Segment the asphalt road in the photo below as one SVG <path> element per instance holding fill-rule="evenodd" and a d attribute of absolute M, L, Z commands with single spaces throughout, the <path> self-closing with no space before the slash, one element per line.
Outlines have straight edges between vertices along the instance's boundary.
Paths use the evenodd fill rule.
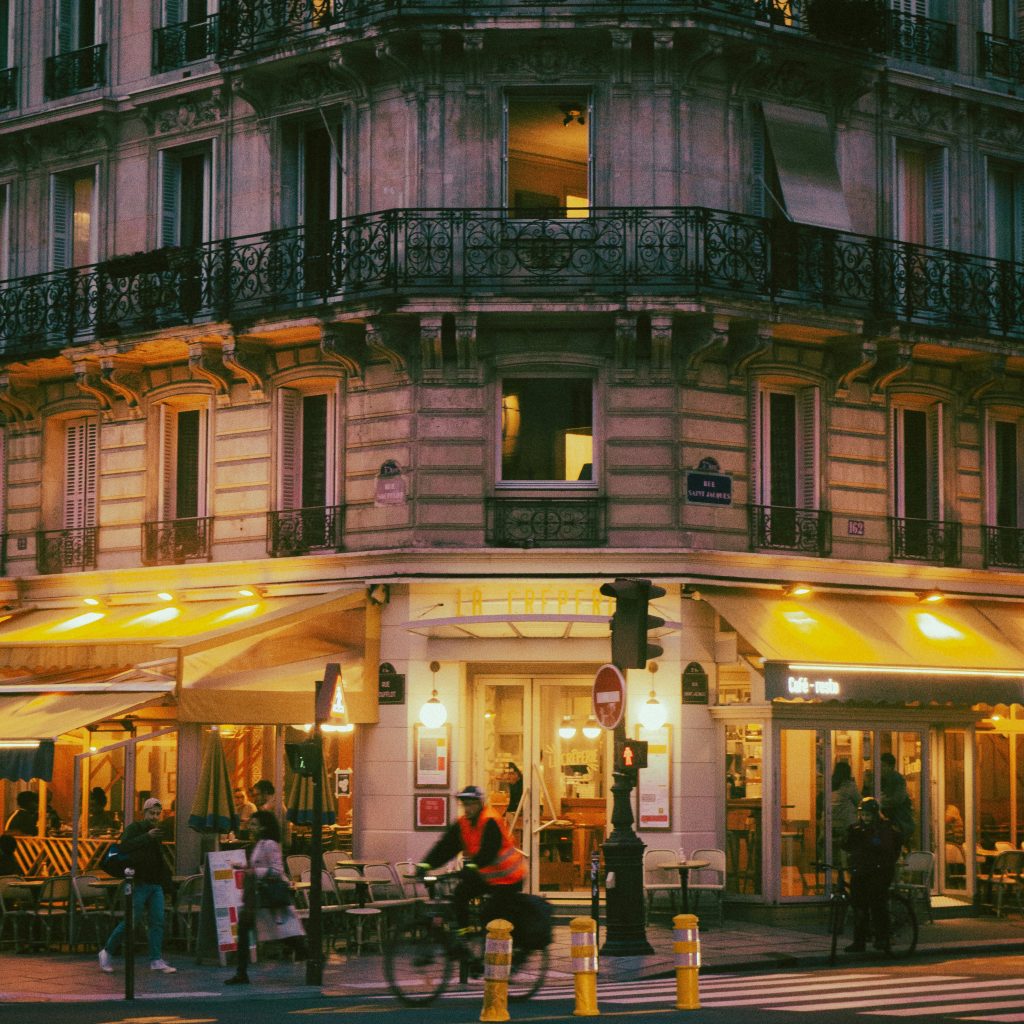
<path fill-rule="evenodd" d="M 885 1022 L 987 1021 L 991 1024 L 1024 1023 L 1024 956 L 964 959 L 891 966 L 845 964 L 838 968 L 751 974 L 707 975 L 701 978 L 701 1008 L 683 1013 L 675 1008 L 675 982 L 668 979 L 602 985 L 599 992 L 600 1016 L 639 1021 L 682 1020 L 696 1024 L 749 1024 L 753 1018 L 760 1024 L 833 1024 Z M 0 1021 L 22 1024 L 312 1024 L 316 1022 L 384 1022 L 396 1024 L 473 1024 L 480 1019 L 481 988 L 449 994 L 429 1008 L 406 1008 L 387 997 L 305 998 L 262 996 L 255 985 L 243 993 L 182 995 L 172 999 L 72 1004 L 10 1004 L 0 1007 Z M 512 1022 L 576 1021 L 572 988 L 564 986 L 546 991 L 530 1003 L 510 1006 Z"/>

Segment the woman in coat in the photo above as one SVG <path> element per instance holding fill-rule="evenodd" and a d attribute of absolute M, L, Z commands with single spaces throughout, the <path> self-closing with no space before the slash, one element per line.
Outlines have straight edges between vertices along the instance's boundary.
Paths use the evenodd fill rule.
<path fill-rule="evenodd" d="M 230 985 L 249 983 L 248 970 L 250 938 L 254 927 L 258 941 L 284 940 L 294 951 L 297 959 L 304 959 L 306 954 L 305 939 L 302 925 L 293 906 L 266 908 L 259 906 L 259 881 L 272 873 L 281 878 L 286 878 L 280 839 L 280 829 L 276 818 L 270 811 L 258 810 L 250 818 L 250 830 L 255 829 L 256 841 L 250 853 L 245 879 L 243 905 L 239 918 L 237 941 L 237 966 L 235 974 L 224 982 Z"/>

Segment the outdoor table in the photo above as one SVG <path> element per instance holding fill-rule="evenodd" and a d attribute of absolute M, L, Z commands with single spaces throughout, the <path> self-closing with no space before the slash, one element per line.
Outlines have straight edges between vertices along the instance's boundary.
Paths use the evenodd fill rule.
<path fill-rule="evenodd" d="M 357 898 L 359 908 L 364 908 L 370 895 L 370 890 L 371 880 L 362 877 L 356 878 L 349 876 L 340 876 L 335 873 L 334 878 L 336 885 L 355 886 Z"/>
<path fill-rule="evenodd" d="M 686 860 L 671 864 L 661 865 L 665 868 L 678 870 L 680 880 L 680 887 L 682 899 L 682 913 L 689 913 L 688 892 L 688 879 L 690 870 L 697 870 L 709 866 L 709 862 L 701 860 Z"/>

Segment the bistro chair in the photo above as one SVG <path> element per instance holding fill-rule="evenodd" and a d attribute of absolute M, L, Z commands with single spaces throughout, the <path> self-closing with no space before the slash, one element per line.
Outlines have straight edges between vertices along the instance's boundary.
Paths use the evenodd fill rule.
<path fill-rule="evenodd" d="M 697 861 L 708 861 L 708 867 L 690 871 L 689 892 L 695 897 L 694 904 L 695 912 L 699 912 L 700 902 L 704 896 L 712 898 L 716 905 L 719 925 L 724 924 L 724 897 L 726 881 L 726 852 L 716 848 L 694 850 L 690 859 Z"/>
<path fill-rule="evenodd" d="M 332 876 L 337 869 L 339 861 L 349 859 L 349 854 L 343 850 L 329 850 L 324 852 L 322 858 L 324 870 L 331 872 Z"/>
<path fill-rule="evenodd" d="M 59 944 L 68 940 L 68 922 L 70 905 L 73 897 L 71 875 L 61 875 L 47 878 L 40 889 L 37 900 L 27 913 L 31 928 L 42 938 L 43 948 L 47 949 L 51 948 L 54 932 L 57 932 Z"/>
<path fill-rule="evenodd" d="M 425 900 L 429 896 L 426 886 L 418 874 L 416 864 L 411 861 L 400 861 L 395 863 L 395 868 L 404 897 L 416 900 Z"/>
<path fill-rule="evenodd" d="M 1024 910 L 1024 904 L 1021 897 L 1022 875 L 1024 877 L 1024 851 L 1011 849 L 998 854 L 992 870 L 992 876 L 989 880 L 990 890 L 997 918 L 1002 915 L 1004 902 L 1012 895 L 1016 901 L 1018 910 Z"/>
<path fill-rule="evenodd" d="M 111 902 L 106 891 L 101 887 L 94 885 L 97 879 L 92 875 L 82 875 L 73 879 L 73 887 L 75 899 L 75 908 L 73 931 L 69 938 L 69 945 L 73 947 L 79 945 L 79 937 L 85 933 L 90 933 L 93 946 L 97 949 L 102 945 L 111 927 L 112 915 L 110 911 Z"/>
<path fill-rule="evenodd" d="M 935 856 L 931 851 L 908 851 L 899 867 L 895 888 L 913 901 L 924 904 L 929 922 L 934 922 L 931 905 L 931 893 L 933 885 L 935 868 Z"/>
<path fill-rule="evenodd" d="M 28 920 L 28 907 L 31 901 L 25 889 L 18 884 L 24 880 L 19 875 L 0 876 L 0 946 L 2 946 L 9 928 L 13 936 L 13 948 L 18 952 L 20 945 L 21 922 Z"/>
<path fill-rule="evenodd" d="M 680 878 L 675 866 L 682 856 L 682 852 L 658 848 L 648 848 L 643 853 L 643 890 L 645 894 L 648 910 L 653 910 L 654 897 L 660 892 L 668 893 L 672 914 L 676 909 L 676 897 L 680 890 Z"/>
<path fill-rule="evenodd" d="M 395 925 L 400 927 L 411 919 L 412 909 L 418 901 L 414 896 L 407 896 L 395 865 L 389 864 L 367 865 L 364 870 L 369 884 L 370 897 L 374 907 L 382 911 L 386 919 L 385 923 L 389 931 Z"/>
<path fill-rule="evenodd" d="M 302 879 L 304 873 L 308 873 L 311 869 L 311 859 L 308 855 L 302 854 L 289 854 L 285 859 L 286 872 L 293 882 Z"/>
<path fill-rule="evenodd" d="M 176 892 L 173 907 L 173 926 L 172 930 L 176 937 L 184 939 L 186 951 L 191 952 L 196 944 L 202 904 L 203 884 L 203 874 L 197 874 L 186 877 L 179 885 Z"/>
<path fill-rule="evenodd" d="M 344 914 L 348 908 L 343 905 L 338 889 L 331 874 L 325 870 L 321 872 L 321 909 L 322 935 L 324 949 L 328 950 L 335 947 L 337 937 L 341 931 L 345 920 Z M 296 911 L 303 920 L 308 920 L 309 912 L 309 885 L 312 871 L 307 870 L 302 873 L 300 881 L 301 887 L 296 891 L 301 893 L 302 906 Z"/>

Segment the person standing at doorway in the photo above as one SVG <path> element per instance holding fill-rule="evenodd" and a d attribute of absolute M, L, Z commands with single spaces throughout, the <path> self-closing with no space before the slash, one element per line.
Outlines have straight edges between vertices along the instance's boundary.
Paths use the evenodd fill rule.
<path fill-rule="evenodd" d="M 913 805 L 904 776 L 896 769 L 896 758 L 892 753 L 886 752 L 880 755 L 880 804 L 881 812 L 899 831 L 906 846 L 912 843 L 915 831 Z"/>
<path fill-rule="evenodd" d="M 865 952 L 870 927 L 875 949 L 889 951 L 888 893 L 902 846 L 902 838 L 897 828 L 889 821 L 881 816 L 879 802 L 872 797 L 864 797 L 860 803 L 857 822 L 849 827 L 843 845 L 848 854 L 850 877 L 850 896 L 854 914 L 854 942 L 846 948 L 846 952 Z"/>
<path fill-rule="evenodd" d="M 833 858 L 838 866 L 843 864 L 843 851 L 842 846 L 849 828 L 857 822 L 860 793 L 853 778 L 850 764 L 845 761 L 836 761 L 831 778 L 831 822 L 833 845 Z"/>

